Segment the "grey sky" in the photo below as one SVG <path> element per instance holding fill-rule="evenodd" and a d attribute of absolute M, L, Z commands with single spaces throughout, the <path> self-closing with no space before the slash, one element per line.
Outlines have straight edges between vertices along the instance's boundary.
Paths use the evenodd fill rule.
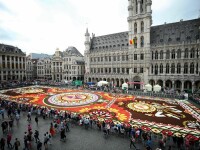
<path fill-rule="evenodd" d="M 8 44 L 16 46 L 28 53 L 33 52 L 52 54 L 55 52 L 56 48 L 58 48 L 62 51 L 69 46 L 75 46 L 83 55 L 84 51 L 84 44 L 86 27 L 88 27 L 90 34 L 93 33 L 97 36 L 127 31 L 128 27 L 127 19 L 128 15 L 128 0 L 63 0 L 0 0 L 0 43 Z M 200 16 L 200 0 L 153 0 L 152 8 L 153 12 L 153 25 L 159 25 L 165 22 L 169 23 L 178 21 L 181 19 L 185 20 L 194 19 Z"/>

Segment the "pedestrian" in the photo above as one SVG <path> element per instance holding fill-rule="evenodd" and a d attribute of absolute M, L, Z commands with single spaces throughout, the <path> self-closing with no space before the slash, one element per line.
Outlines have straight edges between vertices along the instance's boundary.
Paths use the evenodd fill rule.
<path fill-rule="evenodd" d="M 37 150 L 42 150 L 42 142 L 38 141 L 37 144 Z"/>
<path fill-rule="evenodd" d="M 36 114 L 35 121 L 38 127 L 38 116 Z"/>
<path fill-rule="evenodd" d="M 40 142 L 39 137 L 39 131 L 37 130 L 36 129 L 34 134 L 35 142 L 38 143 L 39 140 Z"/>
<path fill-rule="evenodd" d="M 8 133 L 7 136 L 7 145 L 9 149 L 12 149 L 13 147 L 11 143 L 12 136 L 11 133 Z"/>
<path fill-rule="evenodd" d="M 134 148 L 137 149 L 135 145 L 135 139 L 133 135 L 130 140 L 130 149 L 131 149 L 132 144 Z"/>
<path fill-rule="evenodd" d="M 19 150 L 20 143 L 18 139 L 16 137 L 14 144 L 14 146 L 15 150 Z"/>
<path fill-rule="evenodd" d="M 5 139 L 3 138 L 1 138 L 0 142 L 1 150 L 4 150 L 5 146 Z"/>

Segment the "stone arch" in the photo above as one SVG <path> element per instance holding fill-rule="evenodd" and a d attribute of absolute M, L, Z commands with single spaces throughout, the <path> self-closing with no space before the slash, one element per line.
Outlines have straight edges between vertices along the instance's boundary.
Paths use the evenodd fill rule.
<path fill-rule="evenodd" d="M 103 78 L 103 81 L 106 81 L 106 78 Z"/>
<path fill-rule="evenodd" d="M 115 82 L 116 87 L 119 87 L 119 80 L 120 79 L 116 78 L 116 84 Z"/>
<path fill-rule="evenodd" d="M 157 83 L 159 85 L 162 87 L 163 87 L 163 80 L 158 80 Z"/>
<path fill-rule="evenodd" d="M 88 78 L 88 82 L 91 82 L 93 80 L 90 78 Z"/>
<path fill-rule="evenodd" d="M 184 82 L 184 90 L 188 91 L 186 92 L 191 92 L 192 90 L 192 82 L 189 80 L 188 80 Z"/>
<path fill-rule="evenodd" d="M 149 80 L 149 84 L 153 85 L 152 86 L 152 88 L 155 84 L 155 80 L 151 79 Z"/>
<path fill-rule="evenodd" d="M 110 82 L 111 81 L 109 77 L 107 80 L 107 82 Z"/>
<path fill-rule="evenodd" d="M 172 87 L 172 81 L 171 80 L 167 80 L 165 83 L 165 86 L 171 89 Z"/>
<path fill-rule="evenodd" d="M 200 80 L 196 81 L 195 82 L 195 90 L 200 90 Z"/>
<path fill-rule="evenodd" d="M 130 81 L 127 79 L 125 79 L 125 82 L 128 83 Z"/>
<path fill-rule="evenodd" d="M 120 81 L 119 85 L 120 83 L 119 87 L 120 86 L 124 83 L 124 79 L 122 78 L 121 77 Z"/>
<path fill-rule="evenodd" d="M 78 78 L 75 77 L 73 77 L 73 81 L 74 81 Z"/>
<path fill-rule="evenodd" d="M 141 77 L 139 76 L 135 76 L 133 79 L 134 85 L 133 83 L 134 89 L 141 89 L 141 84 L 139 84 L 140 81 L 141 83 Z M 138 85 L 137 83 L 138 82 Z"/>
<path fill-rule="evenodd" d="M 174 84 L 174 89 L 178 90 L 180 93 L 182 86 L 182 82 L 180 80 L 176 80 Z"/>

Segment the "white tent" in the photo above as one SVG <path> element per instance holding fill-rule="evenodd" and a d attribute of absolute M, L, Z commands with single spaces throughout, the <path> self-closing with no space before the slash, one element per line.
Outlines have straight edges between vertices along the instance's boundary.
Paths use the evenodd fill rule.
<path fill-rule="evenodd" d="M 128 88 L 128 84 L 127 83 L 123 83 L 122 85 L 122 89 L 126 88 L 127 90 Z"/>
<path fill-rule="evenodd" d="M 145 87 L 146 90 L 148 91 L 152 91 L 152 86 L 150 84 L 146 84 Z"/>
<path fill-rule="evenodd" d="M 161 86 L 160 85 L 156 85 L 153 87 L 155 92 L 157 92 L 161 91 Z"/>
<path fill-rule="evenodd" d="M 101 86 L 109 83 L 106 81 L 99 81 L 97 84 L 97 86 Z"/>

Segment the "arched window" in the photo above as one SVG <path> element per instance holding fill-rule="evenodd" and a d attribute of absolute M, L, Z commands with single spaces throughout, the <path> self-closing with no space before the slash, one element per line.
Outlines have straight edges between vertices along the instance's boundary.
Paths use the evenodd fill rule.
<path fill-rule="evenodd" d="M 194 58 L 195 56 L 195 52 L 194 48 L 191 49 L 190 58 Z"/>
<path fill-rule="evenodd" d="M 174 74 L 175 72 L 175 64 L 173 62 L 171 65 L 171 74 Z"/>
<path fill-rule="evenodd" d="M 167 50 L 166 55 L 166 59 L 170 59 L 170 52 L 171 51 Z"/>
<path fill-rule="evenodd" d="M 152 75 L 154 71 L 154 67 L 152 63 L 151 70 Z"/>
<path fill-rule="evenodd" d="M 181 64 L 179 62 L 177 65 L 177 74 L 180 74 L 181 72 Z"/>
<path fill-rule="evenodd" d="M 141 33 L 145 32 L 144 31 L 144 22 L 142 20 L 141 25 Z"/>
<path fill-rule="evenodd" d="M 158 59 L 158 52 L 156 50 L 155 55 L 155 59 Z"/>
<path fill-rule="evenodd" d="M 188 49 L 186 47 L 184 54 L 184 58 L 188 58 Z"/>
<path fill-rule="evenodd" d="M 155 68 L 155 75 L 159 74 L 158 73 L 158 65 L 156 63 Z"/>
<path fill-rule="evenodd" d="M 134 26 L 134 34 L 137 34 L 137 23 L 135 23 Z"/>
<path fill-rule="evenodd" d="M 144 10 L 143 8 L 144 6 L 144 2 L 143 1 L 145 0 L 141 0 L 140 9 L 141 14 Z"/>
<path fill-rule="evenodd" d="M 188 74 L 188 63 L 185 63 L 184 66 L 184 74 Z"/>
<path fill-rule="evenodd" d="M 160 59 L 163 59 L 163 51 L 161 49 L 160 54 Z"/>
<path fill-rule="evenodd" d="M 171 58 L 174 59 L 175 59 L 175 50 L 173 49 L 171 54 Z"/>
<path fill-rule="evenodd" d="M 135 0 L 135 1 L 136 6 L 135 4 L 136 15 L 138 12 L 138 4 L 137 0 Z"/>
<path fill-rule="evenodd" d="M 166 74 L 169 74 L 169 64 L 167 62 L 166 67 Z"/>
<path fill-rule="evenodd" d="M 190 65 L 190 74 L 194 74 L 194 64 L 193 61 Z"/>
<path fill-rule="evenodd" d="M 177 58 L 181 58 L 181 50 L 179 48 L 177 51 Z"/>
<path fill-rule="evenodd" d="M 133 41 L 134 44 L 134 48 L 137 48 L 137 37 L 135 37 Z"/>
<path fill-rule="evenodd" d="M 198 74 L 198 62 L 196 65 L 196 74 Z"/>
<path fill-rule="evenodd" d="M 164 65 L 160 64 L 160 72 L 162 75 L 163 71 L 163 66 Z"/>
<path fill-rule="evenodd" d="M 141 39 L 140 43 L 141 41 L 141 47 L 144 47 L 144 37 L 142 35 L 140 41 Z"/>

